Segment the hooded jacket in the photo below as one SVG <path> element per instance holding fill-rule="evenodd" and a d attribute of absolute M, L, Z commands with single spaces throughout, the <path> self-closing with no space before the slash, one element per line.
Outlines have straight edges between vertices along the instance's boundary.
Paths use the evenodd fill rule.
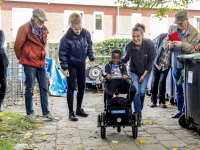
<path fill-rule="evenodd" d="M 0 29 L 0 55 L 3 55 L 3 57 L 6 57 L 6 63 L 5 61 L 6 66 L 9 64 L 8 57 L 6 53 L 6 51 L 4 47 L 5 40 L 5 36 L 3 30 Z"/>
<path fill-rule="evenodd" d="M 15 42 L 14 48 L 16 56 L 19 60 L 19 63 L 25 65 L 32 66 L 38 68 L 43 68 L 46 64 L 45 57 L 46 59 L 46 53 L 45 49 L 47 42 L 47 34 L 49 33 L 46 27 L 46 26 L 43 25 L 42 30 L 42 34 L 44 43 L 41 43 L 40 38 L 38 35 L 36 35 L 35 31 L 32 25 L 32 18 L 29 22 L 23 25 L 19 28 Z"/>
<path fill-rule="evenodd" d="M 79 36 L 75 35 L 75 34 L 71 28 L 69 28 L 65 35 L 64 35 L 60 41 L 59 50 L 59 58 L 61 67 L 63 70 L 67 70 L 68 68 L 68 64 L 70 64 L 78 67 L 83 64 L 85 63 L 87 56 L 89 57 L 90 61 L 94 61 L 95 60 L 94 53 L 92 46 L 92 42 L 90 34 L 86 29 L 82 28 L 82 30 Z"/>
<path fill-rule="evenodd" d="M 110 61 L 104 66 L 103 73 L 104 74 L 102 74 L 104 78 L 109 75 L 111 75 L 112 63 L 112 61 Z M 123 75 L 127 75 L 128 77 L 128 75 L 126 67 L 123 63 L 119 63 L 119 65 L 118 63 L 120 71 L 123 77 Z"/>

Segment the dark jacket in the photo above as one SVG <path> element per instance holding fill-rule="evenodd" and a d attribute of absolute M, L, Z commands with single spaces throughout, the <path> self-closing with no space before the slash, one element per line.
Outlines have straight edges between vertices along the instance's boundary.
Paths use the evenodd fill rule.
<path fill-rule="evenodd" d="M 109 75 L 111 75 L 112 63 L 112 61 L 110 61 L 104 66 L 103 73 L 103 77 L 105 77 Z M 125 65 L 123 63 L 119 63 L 119 68 L 122 75 L 123 77 L 123 75 L 127 75 L 128 76 L 127 70 Z"/>
<path fill-rule="evenodd" d="M 156 56 L 154 62 L 155 63 L 158 65 L 160 59 L 163 49 L 163 42 L 162 42 L 168 34 L 166 33 L 161 34 L 159 35 L 157 44 L 156 49 Z"/>
<path fill-rule="evenodd" d="M 70 27 L 67 32 L 62 38 L 60 41 L 59 50 L 59 58 L 61 66 L 61 67 L 63 70 L 67 70 L 68 68 L 68 64 L 70 64 L 78 67 L 84 63 L 85 63 L 87 56 L 89 57 L 90 61 L 94 61 L 95 60 L 94 53 L 92 46 L 92 42 L 90 34 L 86 29 L 82 28 L 82 30 L 79 37 L 81 38 L 78 38 L 78 36 L 74 34 L 73 30 Z"/>
<path fill-rule="evenodd" d="M 135 42 L 134 44 L 133 40 L 129 41 L 125 46 L 125 50 L 124 55 L 121 59 L 122 64 L 123 63 L 126 63 L 131 58 L 129 66 L 131 72 L 135 73 L 139 75 L 142 75 L 146 69 L 149 73 L 152 69 L 152 67 L 153 61 L 155 57 L 155 47 L 152 41 L 148 39 L 143 39 L 142 44 L 140 51 L 138 51 L 135 47 Z"/>
<path fill-rule="evenodd" d="M 19 28 L 15 42 L 14 48 L 16 56 L 19 60 L 19 63 L 25 65 L 32 66 L 38 68 L 43 68 L 46 64 L 46 52 L 45 48 L 47 43 L 47 35 L 49 32 L 46 27 L 46 26 L 43 25 L 42 30 L 42 34 L 44 43 L 41 43 L 40 38 L 36 33 L 33 27 L 32 22 L 32 18 L 30 21 L 23 25 Z"/>
<path fill-rule="evenodd" d="M 7 64 L 5 65 L 7 66 L 9 64 L 8 57 L 6 53 L 6 51 L 4 47 L 5 40 L 5 36 L 3 30 L 0 29 L 0 55 L 2 55 L 2 56 L 7 58 L 5 60 L 7 61 L 3 63 Z"/>

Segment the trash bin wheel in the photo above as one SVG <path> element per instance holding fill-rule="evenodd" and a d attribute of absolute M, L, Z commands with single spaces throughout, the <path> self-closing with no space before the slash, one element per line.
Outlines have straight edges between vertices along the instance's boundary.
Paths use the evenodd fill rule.
<path fill-rule="evenodd" d="M 179 118 L 178 123 L 179 121 L 179 125 L 185 128 L 186 128 L 191 124 L 188 123 L 187 125 L 186 121 L 185 114 L 182 114 Z"/>
<path fill-rule="evenodd" d="M 121 132 L 121 127 L 119 125 L 117 128 L 117 132 Z"/>
<path fill-rule="evenodd" d="M 200 136 L 200 125 L 197 126 L 197 131 Z"/>

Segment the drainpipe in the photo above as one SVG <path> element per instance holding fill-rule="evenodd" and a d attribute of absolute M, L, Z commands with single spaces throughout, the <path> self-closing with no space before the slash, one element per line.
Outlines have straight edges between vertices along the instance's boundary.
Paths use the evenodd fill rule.
<path fill-rule="evenodd" d="M 118 16 L 117 26 L 118 24 L 117 33 L 119 33 L 119 5 L 117 8 L 117 14 L 118 15 L 117 18 Z"/>

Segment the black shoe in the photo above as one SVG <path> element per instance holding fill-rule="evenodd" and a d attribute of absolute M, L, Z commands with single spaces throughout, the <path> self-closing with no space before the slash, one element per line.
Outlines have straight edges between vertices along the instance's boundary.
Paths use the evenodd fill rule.
<path fill-rule="evenodd" d="M 71 112 L 69 115 L 69 120 L 74 121 L 78 121 L 78 117 L 76 116 L 74 112 Z"/>
<path fill-rule="evenodd" d="M 87 117 L 89 115 L 82 109 L 78 109 L 80 110 L 76 110 L 76 115 L 84 117 Z"/>

